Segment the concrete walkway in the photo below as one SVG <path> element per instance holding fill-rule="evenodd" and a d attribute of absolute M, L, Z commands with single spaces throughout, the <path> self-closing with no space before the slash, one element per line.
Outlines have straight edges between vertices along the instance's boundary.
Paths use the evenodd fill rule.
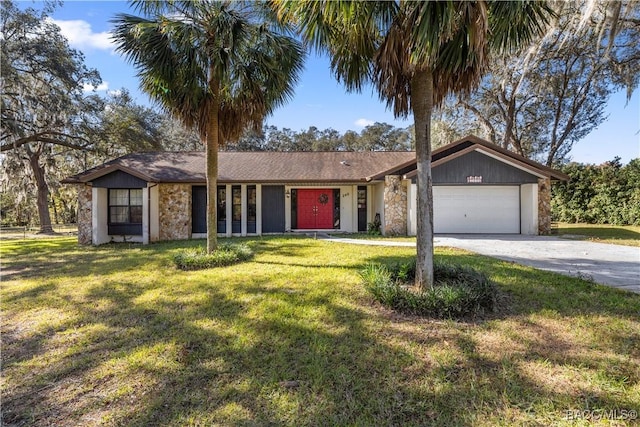
<path fill-rule="evenodd" d="M 633 292 L 640 293 L 640 248 L 616 245 L 564 239 L 548 236 L 500 235 L 437 235 L 434 240 L 435 246 L 445 246 L 458 248 L 488 256 L 566 275 L 583 277 L 602 284 Z M 331 241 L 365 245 L 400 246 L 415 246 L 414 242 L 402 242 L 383 240 L 372 240 L 341 238 L 319 235 L 318 237 Z"/>

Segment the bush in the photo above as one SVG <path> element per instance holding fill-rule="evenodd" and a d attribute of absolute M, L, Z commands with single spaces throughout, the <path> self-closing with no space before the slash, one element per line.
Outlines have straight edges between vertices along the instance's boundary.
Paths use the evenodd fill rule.
<path fill-rule="evenodd" d="M 401 312 L 438 318 L 461 318 L 473 316 L 489 311 L 493 311 L 497 292 L 493 283 L 482 273 L 471 268 L 462 266 L 443 263 L 434 263 L 434 288 L 424 291 L 416 291 L 411 288 L 415 278 L 415 262 L 400 264 L 389 267 L 379 264 L 371 264 L 361 271 L 360 275 L 366 288 L 376 300 L 388 307 Z"/>
<path fill-rule="evenodd" d="M 553 220 L 572 223 L 579 222 L 619 225 L 640 225 L 640 169 L 640 158 L 633 159 L 626 165 L 622 165 L 620 158 L 616 157 L 611 161 L 598 165 L 570 163 L 562 167 L 562 171 L 571 177 L 571 181 L 557 183 L 552 186 L 552 201 Z"/>
<path fill-rule="evenodd" d="M 250 259 L 253 255 L 251 249 L 245 244 L 221 244 L 213 253 L 207 254 L 206 249 L 202 247 L 185 249 L 175 254 L 173 259 L 177 267 L 182 270 L 195 270 L 218 267 L 226 266 Z"/>
<path fill-rule="evenodd" d="M 377 236 L 381 235 L 381 222 L 380 217 L 377 213 L 374 220 L 375 221 L 367 223 L 367 232 L 368 234 L 373 236 Z"/>

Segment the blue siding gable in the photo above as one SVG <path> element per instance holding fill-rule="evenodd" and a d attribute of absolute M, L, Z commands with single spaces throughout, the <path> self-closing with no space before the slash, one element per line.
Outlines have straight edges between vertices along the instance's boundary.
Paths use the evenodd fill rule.
<path fill-rule="evenodd" d="M 432 172 L 434 184 L 467 184 L 467 177 L 482 177 L 482 184 L 515 184 L 538 183 L 538 177 L 530 173 L 478 152 L 473 151 L 466 154 L 434 167 Z"/>
<path fill-rule="evenodd" d="M 128 173 L 118 170 L 117 170 L 106 175 L 99 177 L 92 181 L 92 186 L 99 188 L 143 188 L 147 187 L 147 182 Z"/>

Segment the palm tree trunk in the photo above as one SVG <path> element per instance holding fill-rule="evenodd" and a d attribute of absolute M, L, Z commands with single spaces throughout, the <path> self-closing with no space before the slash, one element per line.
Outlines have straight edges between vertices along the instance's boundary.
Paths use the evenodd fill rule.
<path fill-rule="evenodd" d="M 415 285 L 419 289 L 424 290 L 433 287 L 434 280 L 433 265 L 433 205 L 431 159 L 431 119 L 433 107 L 433 77 L 431 69 L 416 71 L 411 83 L 411 106 L 414 118 L 418 184 L 417 182 L 417 255 Z"/>
<path fill-rule="evenodd" d="M 216 250 L 217 246 L 217 186 L 218 164 L 219 132 L 219 112 L 217 100 L 213 104 L 208 123 L 206 135 L 206 155 L 207 203 L 207 253 L 211 253 Z"/>

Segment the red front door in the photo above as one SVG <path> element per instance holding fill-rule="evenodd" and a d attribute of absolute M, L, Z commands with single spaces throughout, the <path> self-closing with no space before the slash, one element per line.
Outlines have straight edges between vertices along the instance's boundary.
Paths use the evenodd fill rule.
<path fill-rule="evenodd" d="M 299 189 L 297 192 L 297 207 L 298 229 L 333 229 L 333 211 L 334 207 L 333 190 L 329 189 Z"/>

